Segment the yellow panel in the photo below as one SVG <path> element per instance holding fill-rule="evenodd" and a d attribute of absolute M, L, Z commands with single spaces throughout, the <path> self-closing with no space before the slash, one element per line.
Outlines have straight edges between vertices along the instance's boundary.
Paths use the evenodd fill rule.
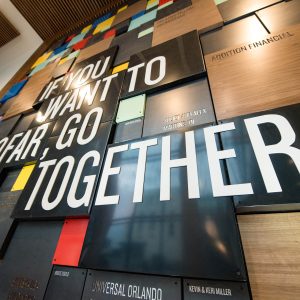
<path fill-rule="evenodd" d="M 32 65 L 31 69 L 33 69 L 33 68 L 47 60 L 52 53 L 54 51 L 50 51 L 50 52 L 43 54 L 42 56 L 38 58 L 36 62 Z"/>
<path fill-rule="evenodd" d="M 93 34 L 94 35 L 105 30 L 110 28 L 114 20 L 115 16 L 112 16 L 112 17 L 99 24 L 94 31 Z"/>
<path fill-rule="evenodd" d="M 112 74 L 114 74 L 122 71 L 128 69 L 129 62 L 125 62 L 127 63 L 124 63 L 113 68 Z"/>
<path fill-rule="evenodd" d="M 82 29 L 81 33 L 85 33 L 89 31 L 91 29 L 92 25 L 93 24 L 89 25 Z"/>
<path fill-rule="evenodd" d="M 125 10 L 126 8 L 127 10 L 128 5 L 127 5 L 125 6 L 124 6 L 117 11 L 117 13 L 119 13 Z"/>
<path fill-rule="evenodd" d="M 24 189 L 29 178 L 35 166 L 35 164 L 31 164 L 33 165 L 24 166 L 19 174 L 19 175 L 16 180 L 11 190 L 12 191 L 19 191 Z"/>

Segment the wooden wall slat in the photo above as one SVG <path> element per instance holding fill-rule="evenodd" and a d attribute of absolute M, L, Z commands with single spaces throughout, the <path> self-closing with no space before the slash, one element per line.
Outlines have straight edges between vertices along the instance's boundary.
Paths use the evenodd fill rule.
<path fill-rule="evenodd" d="M 4 45 L 9 42 L 20 34 L 17 29 L 13 26 L 5 16 L 0 12 L 0 47 Z"/>

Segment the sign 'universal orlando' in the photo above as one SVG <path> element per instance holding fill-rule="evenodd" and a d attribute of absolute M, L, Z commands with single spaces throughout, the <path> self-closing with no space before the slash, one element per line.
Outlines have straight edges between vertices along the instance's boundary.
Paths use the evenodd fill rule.
<path fill-rule="evenodd" d="M 127 143 L 112 145 L 107 148 L 113 121 L 117 110 L 119 95 L 122 86 L 121 97 L 147 92 L 150 89 L 171 84 L 171 81 L 184 80 L 204 71 L 201 50 L 196 32 L 191 32 L 181 37 L 144 51 L 141 55 L 132 57 L 122 85 L 125 72 L 109 75 L 109 69 L 116 51 L 113 47 L 105 53 L 81 63 L 67 77 L 57 96 L 43 101 L 40 109 L 31 127 L 36 139 L 49 136 L 48 131 L 53 128 L 50 136 L 45 142 L 34 171 L 13 212 L 15 218 L 32 218 L 76 216 L 88 215 L 93 201 L 95 206 L 117 205 L 122 202 L 123 192 L 126 188 L 126 198 L 130 197 L 132 203 L 141 203 L 150 196 L 158 203 L 174 200 L 179 193 L 186 201 L 228 197 L 234 196 L 237 204 L 247 199 L 247 205 L 274 204 L 297 202 L 300 162 L 300 147 L 297 135 L 300 129 L 296 121 L 299 105 L 226 121 L 222 124 L 205 127 L 196 127 L 184 132 L 160 135 Z M 28 157 L 27 142 L 34 151 L 39 143 L 34 144 L 26 134 L 27 140 L 13 145 L 7 140 L 0 142 L 1 161 Z M 78 78 L 81 83 L 73 84 L 72 78 Z"/>

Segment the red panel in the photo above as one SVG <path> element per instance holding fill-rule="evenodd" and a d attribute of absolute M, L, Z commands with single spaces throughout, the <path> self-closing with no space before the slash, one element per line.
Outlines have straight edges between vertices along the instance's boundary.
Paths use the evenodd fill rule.
<path fill-rule="evenodd" d="M 65 43 L 70 42 L 76 35 L 77 34 L 72 34 L 72 35 L 68 37 L 65 41 Z"/>
<path fill-rule="evenodd" d="M 90 219 L 66 219 L 61 232 L 52 263 L 53 264 L 68 266 L 72 266 L 77 267 L 79 262 L 81 252 L 85 236 L 89 220 Z"/>
<path fill-rule="evenodd" d="M 82 49 L 86 47 L 86 45 L 91 38 L 91 36 L 88 37 L 77 43 L 72 47 L 75 51 Z"/>
<path fill-rule="evenodd" d="M 166 3 L 172 1 L 170 0 L 160 0 L 159 2 L 159 6 L 160 6 Z"/>
<path fill-rule="evenodd" d="M 108 31 L 104 34 L 103 39 L 106 39 L 111 37 L 115 37 L 116 35 L 116 29 L 112 29 Z"/>

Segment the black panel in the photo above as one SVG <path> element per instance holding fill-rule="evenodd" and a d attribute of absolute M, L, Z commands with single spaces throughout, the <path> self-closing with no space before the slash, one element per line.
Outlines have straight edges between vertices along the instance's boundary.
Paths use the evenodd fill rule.
<path fill-rule="evenodd" d="M 166 7 L 158 10 L 157 14 L 156 21 L 168 16 L 193 4 L 191 0 L 180 0 L 178 1 L 174 1 L 173 3 Z"/>
<path fill-rule="evenodd" d="M 240 280 L 246 278 L 237 227 L 231 198 L 222 197 L 213 198 L 204 138 L 203 129 L 194 130 L 196 146 L 189 142 L 188 149 L 195 149 L 197 157 L 198 177 L 192 177 L 191 183 L 196 184 L 199 176 L 201 198 L 195 199 L 189 199 L 186 167 L 172 168 L 171 172 L 170 201 L 160 201 L 160 189 L 167 186 L 164 182 L 160 184 L 161 177 L 165 181 L 165 176 L 160 176 L 161 168 L 162 137 L 158 137 L 158 145 L 147 148 L 146 170 L 144 184 L 137 183 L 137 187 L 143 187 L 142 203 L 133 203 L 133 199 L 139 150 L 135 149 L 113 154 L 112 167 L 121 167 L 119 174 L 109 176 L 107 187 L 101 185 L 105 185 L 104 166 L 98 192 L 106 196 L 120 195 L 119 204 L 99 205 L 104 198 L 98 195 L 94 204 L 83 248 L 81 259 L 81 266 L 87 268 L 154 274 L 195 277 L 230 280 Z M 181 133 L 171 135 L 171 160 L 186 157 L 185 140 L 185 134 Z M 111 146 L 106 155 L 115 147 Z"/>
<path fill-rule="evenodd" d="M 295 202 L 299 205 L 300 200 L 299 197 L 300 188 L 299 183 L 299 173 L 293 159 L 288 154 L 270 154 L 270 158 L 277 177 L 282 190 L 277 192 L 268 192 L 261 173 L 262 167 L 268 165 L 268 161 L 263 159 L 263 165 L 259 167 L 250 138 L 243 120 L 265 115 L 264 122 L 258 126 L 265 145 L 270 146 L 279 143 L 282 138 L 292 138 L 289 128 L 283 126 L 280 132 L 277 126 L 267 119 L 269 115 L 274 115 L 285 118 L 292 128 L 295 134 L 296 138 L 292 144 L 299 152 L 300 144 L 299 138 L 300 130 L 299 122 L 300 104 L 267 111 L 236 118 L 224 121 L 223 123 L 234 122 L 235 126 L 235 130 L 226 131 L 221 133 L 222 141 L 224 149 L 234 149 L 236 153 L 236 158 L 231 158 L 226 160 L 231 184 L 251 183 L 254 194 L 238 196 L 234 196 L 235 203 L 239 211 L 273 211 L 277 204 L 280 211 L 284 205 L 291 203 L 290 210 Z M 264 179 L 273 178 L 269 172 Z M 263 147 L 257 151 L 260 153 L 267 147 Z M 289 209 L 288 205 L 284 209 Z"/>
<path fill-rule="evenodd" d="M 114 38 L 111 44 L 111 46 L 118 46 L 119 48 L 114 64 L 114 66 L 116 66 L 122 63 L 129 61 L 129 60 L 132 55 L 140 52 L 151 47 L 152 43 L 152 34 L 149 34 L 143 37 L 139 38 L 138 37 L 139 29 L 135 29 L 118 36 Z"/>
<path fill-rule="evenodd" d="M 21 193 L 21 191 L 16 191 L 18 192 L 1 192 L 0 195 L 0 258 L 2 258 L 8 245 L 10 239 L 15 228 L 15 224 L 13 219 L 10 216 L 16 204 Z"/>
<path fill-rule="evenodd" d="M 136 119 L 120 123 L 116 125 L 116 129 L 114 137 L 114 143 L 118 143 L 130 140 L 142 138 L 142 134 L 144 119 L 142 118 L 138 118 Z"/>
<path fill-rule="evenodd" d="M 199 280 L 186 279 L 184 282 L 184 299 L 187 300 L 208 299 L 211 300 L 225 299 L 240 300 L 250 300 L 251 298 L 249 294 L 248 287 L 246 283 L 231 282 L 221 281 L 211 281 Z"/>
<path fill-rule="evenodd" d="M 225 23 L 230 22 L 248 15 L 256 11 L 257 10 L 261 9 L 273 4 L 283 1 L 284 0 L 229 0 L 227 1 L 222 3 L 218 5 L 218 8 Z"/>
<path fill-rule="evenodd" d="M 1 179 L 0 192 L 10 192 L 21 170 L 22 169 L 5 169 L 1 171 Z"/>
<path fill-rule="evenodd" d="M 30 127 L 34 127 L 46 122 L 57 120 L 63 125 L 70 116 L 71 115 L 80 111 L 83 115 L 87 114 L 90 110 L 96 107 L 101 107 L 103 111 L 101 122 L 106 122 L 114 119 L 118 104 L 118 99 L 123 80 L 126 71 L 123 71 L 90 83 L 86 85 L 55 97 L 48 101 L 44 102 L 39 111 L 36 118 L 32 122 Z"/>
<path fill-rule="evenodd" d="M 16 134 L 22 132 L 27 131 L 30 126 L 30 125 L 35 117 L 36 117 L 37 112 L 31 112 L 33 113 L 26 114 L 21 116 L 21 118 L 18 123 L 16 127 L 13 131 L 12 134 Z"/>
<path fill-rule="evenodd" d="M 268 33 L 264 26 L 260 22 L 256 16 L 251 16 L 241 20 L 227 25 L 214 31 L 201 36 L 201 42 L 203 50 L 204 55 L 219 51 L 226 48 L 232 47 L 236 45 L 244 43 L 249 42 L 254 39 L 258 39 L 267 35 Z"/>
<path fill-rule="evenodd" d="M 20 118 L 20 114 L 19 116 L 16 116 L 7 120 L 0 121 L 0 139 L 2 139 L 6 137 L 12 132 L 15 127 L 17 123 Z"/>
<path fill-rule="evenodd" d="M 111 123 L 109 122 L 85 128 L 83 124 L 82 118 L 75 130 L 71 124 L 65 130 L 65 135 L 58 136 L 49 138 L 48 144 L 45 149 L 47 154 L 42 156 L 37 163 L 35 168 L 21 196 L 13 213 L 13 216 L 19 218 L 59 218 L 67 216 L 79 216 L 88 215 L 95 190 L 96 185 L 109 136 L 111 128 Z M 80 135 L 87 140 L 92 133 L 93 128 L 96 128 L 96 133 L 92 140 L 84 145 L 80 145 L 78 141 L 78 136 Z M 29 209 L 25 210 L 26 206 L 29 201 L 32 194 L 34 195 L 33 202 Z M 70 199 L 76 202 L 76 207 L 70 207 L 68 203 Z M 83 165 L 80 171 L 80 161 L 85 155 L 89 155 L 87 159 L 82 161 Z M 60 138 L 64 148 L 58 150 L 58 142 Z M 73 141 L 71 132 L 76 132 Z M 61 188 L 62 192 L 61 197 L 57 196 Z M 75 194 L 71 195 L 72 185 Z M 34 194 L 35 188 L 39 187 L 36 194 Z M 40 187 L 39 185 L 39 179 L 42 180 Z M 45 167 L 45 163 L 50 165 Z M 75 175 L 79 176 L 77 180 Z"/>
<path fill-rule="evenodd" d="M 4 260 L 0 262 L 0 299 L 43 299 L 49 277 L 51 273 L 52 266 L 51 262 L 63 222 L 21 222 L 19 223 L 7 250 Z"/>
<path fill-rule="evenodd" d="M 113 65 L 115 57 L 117 53 L 117 47 L 112 47 L 87 59 L 78 63 L 76 63 L 71 72 L 66 75 L 64 84 L 60 92 L 65 92 L 82 86 L 88 83 L 99 79 L 109 75 L 109 72 Z"/>
<path fill-rule="evenodd" d="M 215 122 L 214 112 L 207 79 L 201 79 L 194 82 L 175 87 L 168 90 L 147 96 L 145 117 L 143 133 L 144 137 L 170 131 L 179 130 L 207 123 Z"/>
<path fill-rule="evenodd" d="M 47 289 L 44 300 L 64 300 L 68 299 L 75 300 L 81 300 L 85 280 L 87 271 L 83 269 L 73 268 L 66 267 L 54 266 L 52 272 Z"/>
<path fill-rule="evenodd" d="M 179 278 L 157 277 L 134 274 L 118 273 L 98 271 L 89 270 L 88 273 L 82 300 L 89 300 L 91 299 L 96 300 L 101 299 L 105 300 L 124 299 L 146 299 L 177 300 L 181 300 L 181 283 Z"/>
<path fill-rule="evenodd" d="M 36 161 L 42 152 L 44 148 L 46 142 L 52 131 L 54 126 L 54 122 L 50 123 L 45 123 L 37 127 L 30 129 L 25 132 L 18 133 L 10 136 L 8 141 L 5 147 L 1 152 L 1 160 L 3 167 L 9 167 L 22 165 L 31 162 Z"/>
<path fill-rule="evenodd" d="M 125 77 L 121 95 L 122 98 L 160 89 L 164 86 L 172 84 L 181 80 L 187 80 L 188 78 L 199 77 L 201 73 L 205 72 L 205 68 L 198 35 L 196 30 L 184 35 L 144 51 L 138 54 L 131 56 L 128 70 Z M 141 66 L 137 71 L 136 81 L 131 79 L 136 76 L 132 76 L 135 72 L 129 69 L 135 67 L 141 64 Z M 145 81 L 146 68 L 148 68 L 149 73 L 147 77 L 148 85 Z M 165 68 L 163 67 L 165 60 Z"/>
<path fill-rule="evenodd" d="M 257 15 L 267 28 L 271 32 L 275 32 L 283 29 L 288 26 L 298 24 L 300 23 L 300 1 L 296 0 L 290 0 L 292 1 L 283 2 L 260 11 L 256 12 Z"/>

